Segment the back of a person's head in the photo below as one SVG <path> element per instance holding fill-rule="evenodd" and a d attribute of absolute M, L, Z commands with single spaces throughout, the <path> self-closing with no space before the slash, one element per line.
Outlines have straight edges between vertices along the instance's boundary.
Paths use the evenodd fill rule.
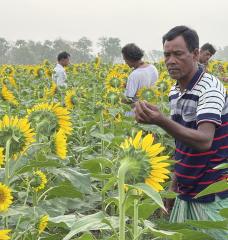
<path fill-rule="evenodd" d="M 196 49 L 199 49 L 199 39 L 198 35 L 196 31 L 186 26 L 182 26 L 177 26 L 168 31 L 163 37 L 162 40 L 164 46 L 165 41 L 170 41 L 174 39 L 179 36 L 182 36 L 184 40 L 189 51 L 192 52 Z"/>
<path fill-rule="evenodd" d="M 122 48 L 122 53 L 125 58 L 130 61 L 137 61 L 141 60 L 144 55 L 144 54 L 143 50 L 138 47 L 138 46 L 133 43 L 130 43 L 126 45 Z"/>
<path fill-rule="evenodd" d="M 216 52 L 216 50 L 213 45 L 209 43 L 205 43 L 201 48 L 202 51 L 207 51 L 208 50 L 213 56 Z"/>
<path fill-rule="evenodd" d="M 64 51 L 64 52 L 59 53 L 57 57 L 57 60 L 60 61 L 63 59 L 66 59 L 70 57 L 70 54 Z"/>

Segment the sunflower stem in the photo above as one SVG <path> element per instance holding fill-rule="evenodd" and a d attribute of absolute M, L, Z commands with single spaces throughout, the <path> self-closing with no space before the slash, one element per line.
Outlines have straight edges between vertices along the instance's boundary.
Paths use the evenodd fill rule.
<path fill-rule="evenodd" d="M 93 100 L 92 105 L 93 111 L 95 114 L 96 100 L 96 92 L 97 94 L 96 88 L 96 84 L 97 83 L 93 82 Z"/>
<path fill-rule="evenodd" d="M 134 229 L 133 227 L 134 240 L 137 240 L 138 238 L 138 203 L 139 203 L 138 199 L 135 199 L 134 202 L 134 214 L 133 225 Z"/>
<path fill-rule="evenodd" d="M 100 130 L 101 134 L 104 134 L 104 123 L 103 116 L 103 112 L 101 112 L 100 119 Z M 102 192 L 102 211 L 105 211 L 105 194 L 106 193 Z M 104 151 L 105 147 L 104 142 L 105 141 L 101 140 L 101 154 L 103 158 L 104 154 Z M 103 179 L 102 184 L 102 189 L 105 184 L 105 182 Z M 102 164 L 101 166 L 101 170 L 103 173 L 103 169 L 104 171 Z"/>
<path fill-rule="evenodd" d="M 5 181 L 4 181 L 7 186 L 9 185 L 10 170 L 9 165 L 10 160 L 9 156 L 10 150 L 11 139 L 8 139 L 6 143 L 6 147 L 5 162 Z"/>
<path fill-rule="evenodd" d="M 119 240 L 125 240 L 125 224 L 126 226 L 125 219 L 125 191 L 124 187 L 125 181 L 125 176 L 126 174 L 129 169 L 129 162 L 126 158 L 122 163 L 118 171 L 118 183 L 119 201 Z"/>

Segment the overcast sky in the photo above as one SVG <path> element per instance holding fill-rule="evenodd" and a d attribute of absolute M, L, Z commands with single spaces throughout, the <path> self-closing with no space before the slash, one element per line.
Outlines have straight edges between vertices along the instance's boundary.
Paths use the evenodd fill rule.
<path fill-rule="evenodd" d="M 161 38 L 169 29 L 177 25 L 187 25 L 197 30 L 200 37 L 200 45 L 206 42 L 210 42 L 219 48 L 228 44 L 228 0 L 0 0 L 1 5 L 0 24 L 0 36 L 12 41 L 19 39 L 32 40 L 43 40 L 48 39 L 53 40 L 60 37 L 67 40 L 76 41 L 81 37 L 85 36 L 94 41 L 103 36 L 116 37 L 120 38 L 123 45 L 129 42 L 134 42 L 145 50 L 154 49 L 162 49 Z"/>

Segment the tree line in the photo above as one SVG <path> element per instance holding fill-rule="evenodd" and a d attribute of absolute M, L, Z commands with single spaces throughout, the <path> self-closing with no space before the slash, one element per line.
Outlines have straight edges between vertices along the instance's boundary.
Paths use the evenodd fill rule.
<path fill-rule="evenodd" d="M 62 51 L 68 51 L 71 55 L 71 60 L 73 63 L 88 62 L 94 59 L 96 55 L 93 50 L 94 46 L 92 41 L 86 37 L 82 37 L 77 41 L 69 41 L 61 39 L 57 39 L 53 41 L 48 40 L 42 41 L 34 41 L 18 40 L 14 42 L 9 42 L 4 38 L 0 38 L 0 64 L 36 64 L 41 63 L 44 59 L 48 59 L 51 62 L 56 62 L 56 57 L 58 53 Z M 110 63 L 118 62 L 122 61 L 121 50 L 121 42 L 119 38 L 111 37 L 101 37 L 96 44 L 98 49 L 99 49 L 98 53 L 101 58 L 103 62 Z M 146 53 L 146 59 L 153 62 L 157 61 L 163 57 L 162 51 L 153 50 Z M 217 52 L 215 57 L 224 61 L 228 61 L 228 45 L 223 48 L 219 48 Z"/>

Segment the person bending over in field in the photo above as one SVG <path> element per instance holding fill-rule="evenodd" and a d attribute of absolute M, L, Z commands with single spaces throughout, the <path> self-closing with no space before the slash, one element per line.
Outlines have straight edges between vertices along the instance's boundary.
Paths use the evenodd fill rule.
<path fill-rule="evenodd" d="M 55 68 L 54 69 L 52 77 L 55 82 L 56 83 L 58 87 L 67 87 L 67 76 L 66 72 L 64 68 L 65 67 L 70 64 L 70 54 L 66 52 L 62 52 L 58 54 L 57 59 L 58 62 Z"/>
<path fill-rule="evenodd" d="M 133 70 L 129 76 L 127 82 L 125 93 L 127 100 L 126 102 L 131 103 L 135 103 L 137 100 L 136 93 L 137 95 L 138 90 L 144 87 L 150 87 L 154 85 L 158 78 L 158 72 L 156 68 L 156 67 L 151 64 L 145 63 L 142 59 L 144 55 L 144 52 L 137 46 L 133 43 L 129 43 L 131 44 L 128 44 L 122 48 L 122 52 L 123 58 L 128 66 L 133 69 Z"/>
<path fill-rule="evenodd" d="M 219 170 L 213 169 L 217 166 L 223 163 L 227 163 L 228 155 L 228 97 L 225 88 L 218 78 L 208 73 L 205 73 L 201 67 L 198 67 L 199 47 L 199 40 L 197 32 L 185 26 L 176 26 L 163 36 L 163 44 L 165 63 L 171 78 L 175 79 L 176 83 L 172 88 L 169 96 L 171 111 L 171 119 L 165 116 L 156 106 L 143 102 L 137 102 L 135 105 L 135 117 L 138 122 L 152 124 L 159 126 L 175 138 L 176 147 L 175 152 L 176 163 L 174 169 L 174 186 L 178 194 L 171 213 L 170 222 L 183 222 L 189 219 L 196 220 L 220 221 L 224 220 L 218 212 L 223 208 L 228 208 L 228 190 L 208 195 L 198 198 L 194 198 L 197 194 L 215 182 L 228 178 L 227 169 Z M 227 239 L 228 231 L 222 230 L 215 229 L 206 231 L 216 239 L 221 240 Z"/>

